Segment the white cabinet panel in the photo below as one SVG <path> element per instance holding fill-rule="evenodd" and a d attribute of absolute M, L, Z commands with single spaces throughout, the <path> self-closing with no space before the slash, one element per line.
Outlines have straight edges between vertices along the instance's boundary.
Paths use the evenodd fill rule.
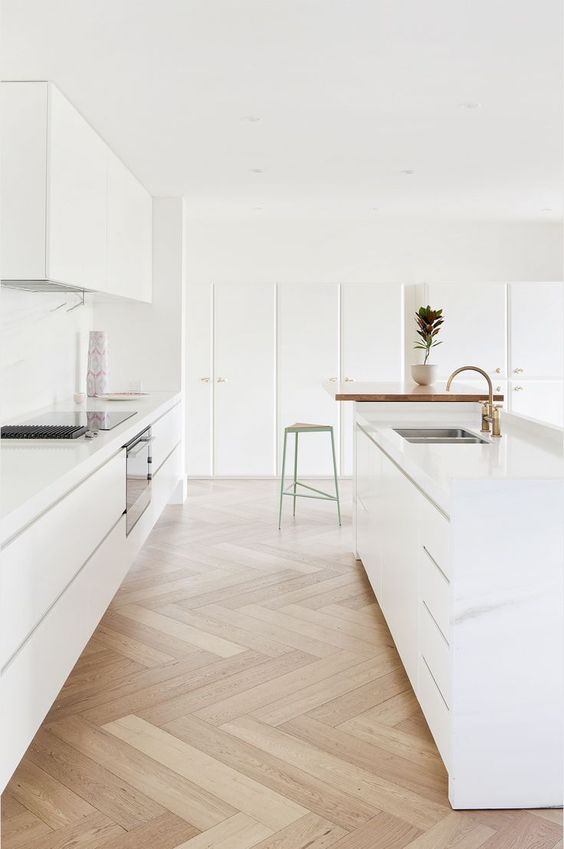
<path fill-rule="evenodd" d="M 367 435 L 357 426 L 356 435 L 356 465 L 357 469 L 356 490 L 356 551 L 368 576 L 377 598 L 381 600 L 382 588 L 382 549 L 381 506 L 382 490 L 380 479 L 382 472 L 382 453 Z"/>
<path fill-rule="evenodd" d="M 382 539 L 382 579 L 381 606 L 408 675 L 414 687 L 416 681 L 418 657 L 417 637 L 419 544 L 418 531 L 421 496 L 412 484 L 386 456 L 382 455 L 379 514 Z"/>
<path fill-rule="evenodd" d="M 510 396 L 511 412 L 554 425 L 564 426 L 564 382 L 560 380 L 550 380 L 544 381 L 532 380 L 530 381 L 514 381 L 510 383 Z"/>
<path fill-rule="evenodd" d="M 48 83 L 1 83 L 0 162 L 0 194 L 1 208 L 0 249 L 1 275 L 3 279 L 44 279 L 46 255 L 45 230 L 47 166 L 47 107 Z"/>
<path fill-rule="evenodd" d="M 48 223 L 47 275 L 50 279 L 92 289 L 103 289 L 106 278 L 106 188 L 107 148 L 103 141 L 55 87 L 49 86 L 49 98 Z"/>
<path fill-rule="evenodd" d="M 426 284 L 425 301 L 434 309 L 443 308 L 445 321 L 439 337 L 443 343 L 432 350 L 430 361 L 438 365 L 440 378 L 447 378 L 454 369 L 464 365 L 477 365 L 487 371 L 493 378 L 506 376 L 506 284 L 472 284 L 464 285 Z M 408 322 L 414 341 L 416 333 L 414 320 Z"/>
<path fill-rule="evenodd" d="M 208 287 L 194 285 L 187 288 L 186 297 L 186 337 L 188 341 L 186 361 L 186 452 L 187 474 L 192 477 L 208 477 L 212 475 L 212 392 L 213 388 L 212 357 L 212 300 L 213 290 Z"/>
<path fill-rule="evenodd" d="M 316 285 L 282 285 L 278 287 L 278 403 L 279 463 L 281 463 L 281 449 L 284 427 L 299 422 L 333 425 L 337 439 L 338 405 L 323 388 L 322 382 L 338 376 L 338 289 L 336 285 Z M 327 432 L 302 436 L 300 443 L 299 473 L 302 478 L 308 475 L 332 475 L 331 443 Z M 292 462 L 291 450 L 286 462 Z"/>
<path fill-rule="evenodd" d="M 341 381 L 400 381 L 402 376 L 403 327 L 403 291 L 401 285 L 353 284 L 341 285 Z M 341 403 L 341 472 L 346 475 L 352 475 L 353 459 L 352 455 L 353 435 L 353 403 Z"/>
<path fill-rule="evenodd" d="M 108 151 L 108 278 L 107 285 L 108 291 L 121 296 L 150 302 L 152 295 L 152 197 L 114 154 Z"/>
<path fill-rule="evenodd" d="M 214 335 L 215 359 L 214 379 L 214 472 L 218 475 L 275 475 L 275 308 L 276 288 L 269 285 L 219 285 L 215 287 L 214 308 Z"/>
<path fill-rule="evenodd" d="M 69 101 L 49 82 L 3 82 L 2 87 L 1 166 L 2 278 L 14 280 L 43 280 L 145 301 L 151 301 L 152 279 L 152 198 Z"/>
<path fill-rule="evenodd" d="M 509 288 L 510 323 L 511 373 L 514 379 L 545 378 L 562 378 L 564 365 L 564 283 L 525 283 L 511 284 Z"/>
<path fill-rule="evenodd" d="M 4 665 L 23 642 L 95 549 L 99 542 L 113 527 L 125 510 L 125 450 L 106 463 L 34 522 L 1 551 L 0 581 L 2 589 L 0 601 L 0 666 Z M 90 516 L 85 523 L 84 516 Z"/>

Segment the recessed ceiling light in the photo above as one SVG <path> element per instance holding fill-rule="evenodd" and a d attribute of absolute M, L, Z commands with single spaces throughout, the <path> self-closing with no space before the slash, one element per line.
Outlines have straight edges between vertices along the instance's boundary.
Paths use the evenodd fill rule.
<path fill-rule="evenodd" d="M 474 110 L 479 108 L 481 104 L 479 102 L 473 101 L 465 101 L 460 103 L 459 102 L 459 107 L 468 110 Z"/>
<path fill-rule="evenodd" d="M 539 211 L 541 211 L 541 213 L 549 213 L 553 212 L 553 209 L 551 208 L 543 208 Z"/>
<path fill-rule="evenodd" d="M 257 207 L 253 207 L 253 211 L 259 212 L 264 211 L 264 207 L 260 206 L 255 206 Z"/>
<path fill-rule="evenodd" d="M 250 169 L 251 173 L 260 174 L 262 174 L 264 170 L 265 169 L 259 168 L 254 168 Z"/>
<path fill-rule="evenodd" d="M 241 121 L 251 123 L 257 123 L 261 121 L 262 120 L 261 116 L 253 115 L 247 115 L 241 117 Z"/>
<path fill-rule="evenodd" d="M 377 207 L 373 206 L 375 207 L 370 207 L 369 210 L 371 212 L 377 212 L 379 211 L 379 207 Z"/>
<path fill-rule="evenodd" d="M 404 169 L 399 172 L 402 176 L 410 176 L 414 174 L 415 173 L 414 170 L 410 169 Z"/>

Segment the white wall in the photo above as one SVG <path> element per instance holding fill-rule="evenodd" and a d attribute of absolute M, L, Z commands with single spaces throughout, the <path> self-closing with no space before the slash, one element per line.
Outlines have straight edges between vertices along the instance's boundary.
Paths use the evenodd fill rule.
<path fill-rule="evenodd" d="M 128 390 L 140 380 L 144 390 L 180 390 L 183 385 L 184 355 L 183 351 L 184 335 L 183 202 L 181 198 L 153 198 L 153 302 L 149 304 L 124 300 L 96 300 L 94 308 L 95 329 L 107 331 L 110 351 L 111 387 L 113 391 Z"/>
<path fill-rule="evenodd" d="M 77 390 L 85 390 L 88 332 L 92 326 L 92 307 L 86 295 L 87 304 L 70 312 L 66 311 L 78 302 L 78 295 L 34 293 L 0 289 L 0 414 L 2 421 L 23 416 L 27 413 L 71 396 Z"/>
<path fill-rule="evenodd" d="M 297 283 L 394 282 L 406 284 L 430 281 L 460 283 L 468 282 L 562 280 L 562 229 L 558 223 L 435 220 L 399 218 L 381 219 L 377 213 L 361 219 L 308 218 L 299 214 L 291 218 L 269 216 L 267 212 L 249 212 L 249 217 L 201 219 L 189 211 L 186 216 L 187 274 L 189 287 L 199 283 L 271 283 L 276 282 Z"/>

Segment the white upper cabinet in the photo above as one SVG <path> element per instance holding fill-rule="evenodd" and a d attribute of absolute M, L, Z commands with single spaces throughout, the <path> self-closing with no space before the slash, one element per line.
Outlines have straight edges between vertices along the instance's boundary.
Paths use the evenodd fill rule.
<path fill-rule="evenodd" d="M 400 381 L 402 377 L 403 347 L 403 290 L 400 285 L 344 284 L 341 288 L 341 365 L 340 380 L 351 384 L 358 381 Z M 352 475 L 353 456 L 353 403 L 341 403 L 341 472 L 346 475 Z"/>
<path fill-rule="evenodd" d="M 564 284 L 556 282 L 549 283 L 523 283 L 511 284 L 509 289 L 510 341 L 510 365 L 511 379 L 519 381 L 538 378 L 559 378 L 563 377 L 564 357 Z"/>
<path fill-rule="evenodd" d="M 338 377 L 338 342 L 339 338 L 338 315 L 338 286 L 316 284 L 300 286 L 291 284 L 278 286 L 278 430 L 280 455 L 284 428 L 297 422 L 333 425 L 336 434 L 340 407 L 323 388 L 323 382 Z M 332 475 L 331 443 L 327 432 L 300 436 L 300 452 L 298 474 L 303 479 L 307 475 Z M 291 452 L 287 457 L 286 473 L 291 469 Z M 290 439 L 290 448 L 295 440 Z"/>
<path fill-rule="evenodd" d="M 276 291 L 274 285 L 219 285 L 214 287 L 214 444 L 214 473 L 219 476 L 233 476 L 274 475 L 276 470 L 275 449 L 275 315 Z"/>
<path fill-rule="evenodd" d="M 445 380 L 454 369 L 464 365 L 478 365 L 495 378 L 505 377 L 507 373 L 506 348 L 507 343 L 506 322 L 506 285 L 501 283 L 461 285 L 434 284 L 425 285 L 425 305 L 429 304 L 434 309 L 443 308 L 445 321 L 439 337 L 443 343 L 432 350 L 429 362 L 439 365 L 439 377 Z M 416 333 L 414 320 L 407 323 L 414 341 Z M 460 378 L 468 380 L 468 374 Z M 408 347 L 412 346 L 408 338 Z"/>
<path fill-rule="evenodd" d="M 115 294 L 144 301 L 151 301 L 152 293 L 152 197 L 113 153 L 108 150 L 107 192 L 108 289 Z"/>
<path fill-rule="evenodd" d="M 47 145 L 48 153 L 47 216 L 47 251 L 46 278 L 55 282 L 63 282 L 94 290 L 105 288 L 106 272 L 106 195 L 107 147 L 101 139 L 56 88 L 50 85 L 48 100 L 49 129 Z"/>
<path fill-rule="evenodd" d="M 150 196 L 79 113 L 53 85 L 46 82 L 4 82 L 2 86 L 2 192 L 0 213 L 2 218 L 2 279 L 16 281 L 47 281 L 147 301 L 151 300 L 152 201 Z"/>
<path fill-rule="evenodd" d="M 509 400 L 511 412 L 543 422 L 564 427 L 564 382 L 560 380 L 523 380 L 521 381 L 511 381 L 510 386 L 510 396 Z"/>

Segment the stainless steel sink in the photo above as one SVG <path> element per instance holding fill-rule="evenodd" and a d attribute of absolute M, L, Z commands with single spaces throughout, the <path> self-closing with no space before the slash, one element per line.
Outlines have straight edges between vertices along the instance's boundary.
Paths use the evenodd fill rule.
<path fill-rule="evenodd" d="M 418 444 L 487 444 L 488 440 L 462 428 L 397 428 L 393 430 L 408 442 Z"/>

